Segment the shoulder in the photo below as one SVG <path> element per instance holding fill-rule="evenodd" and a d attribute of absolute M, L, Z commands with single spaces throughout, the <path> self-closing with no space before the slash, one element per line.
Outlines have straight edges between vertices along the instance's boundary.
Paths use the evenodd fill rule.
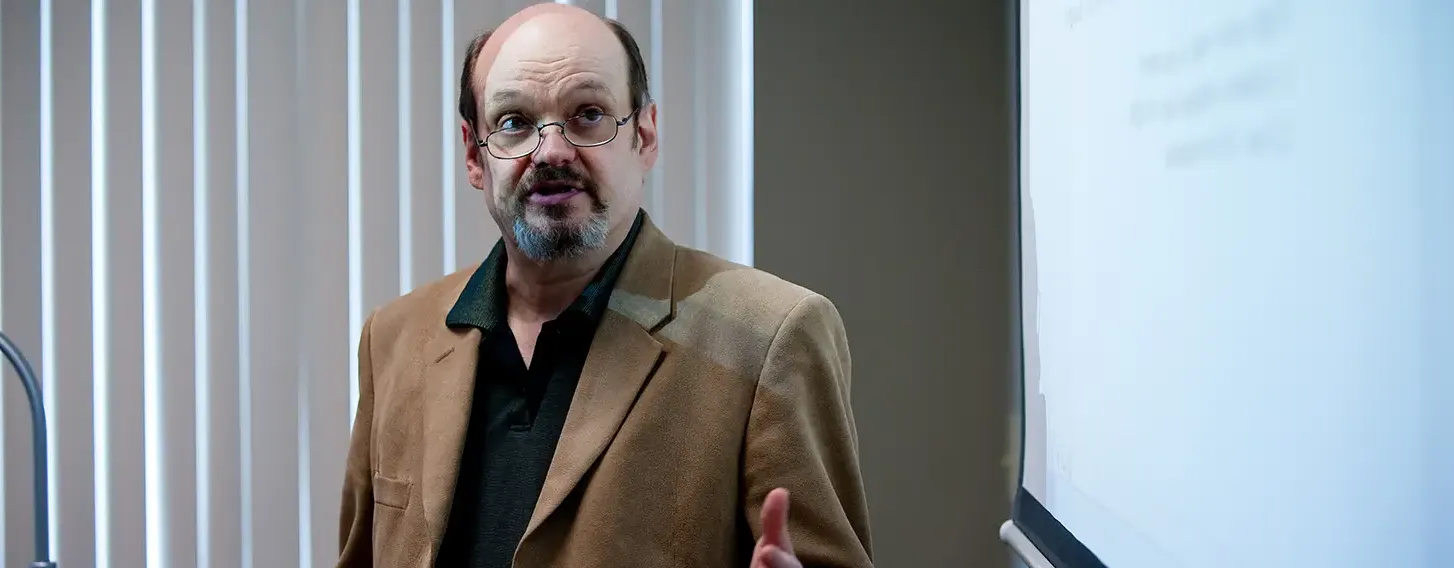
<path fill-rule="evenodd" d="M 730 362 L 741 373 L 756 376 L 775 345 L 780 349 L 805 342 L 842 340 L 842 322 L 835 305 L 823 295 L 766 271 L 731 262 L 705 252 L 685 247 L 678 247 L 674 271 L 675 318 L 662 332 L 670 339 L 708 355 L 720 363 Z"/>
<path fill-rule="evenodd" d="M 476 263 L 422 285 L 409 292 L 390 301 L 372 311 L 366 320 L 364 332 L 375 351 L 402 344 L 416 345 L 426 342 L 439 332 L 446 329 L 445 322 L 448 314 L 480 264 Z"/>
<path fill-rule="evenodd" d="M 805 287 L 763 270 L 738 264 L 699 250 L 678 246 L 673 287 L 679 308 L 689 312 L 705 308 L 710 316 L 727 317 L 752 326 L 774 328 L 779 326 L 796 310 L 833 306 L 825 297 Z"/>

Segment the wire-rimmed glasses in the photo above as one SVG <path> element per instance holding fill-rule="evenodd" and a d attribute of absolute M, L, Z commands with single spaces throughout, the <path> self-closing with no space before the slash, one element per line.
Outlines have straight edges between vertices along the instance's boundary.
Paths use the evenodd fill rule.
<path fill-rule="evenodd" d="M 478 145 L 485 148 L 495 158 L 505 160 L 515 159 L 534 153 L 542 143 L 544 129 L 553 126 L 559 126 L 566 140 L 576 147 L 596 147 L 610 143 L 618 136 L 619 130 L 637 114 L 639 108 L 621 119 L 597 110 L 588 110 L 566 120 L 534 125 L 512 126 L 498 129 L 488 134 L 484 140 L 475 140 Z"/>

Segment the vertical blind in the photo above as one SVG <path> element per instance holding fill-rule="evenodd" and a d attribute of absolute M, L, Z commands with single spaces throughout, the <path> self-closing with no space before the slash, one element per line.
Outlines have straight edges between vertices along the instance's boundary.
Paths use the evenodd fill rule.
<path fill-rule="evenodd" d="M 63 567 L 242 567 L 331 566 L 336 558 L 339 485 L 356 393 L 356 340 L 367 312 L 426 281 L 480 262 L 499 235 L 485 211 L 485 195 L 466 184 L 455 103 L 458 71 L 468 39 L 528 4 L 528 0 L 5 0 L 0 8 L 0 328 L 21 346 L 42 378 L 50 432 L 51 552 Z M 623 21 L 643 46 L 660 112 L 662 155 L 647 189 L 646 208 L 673 239 L 751 264 L 751 0 L 576 0 L 591 11 Z M 27 566 L 32 542 L 29 414 L 20 384 L 8 369 L 1 386 L 0 563 Z"/>

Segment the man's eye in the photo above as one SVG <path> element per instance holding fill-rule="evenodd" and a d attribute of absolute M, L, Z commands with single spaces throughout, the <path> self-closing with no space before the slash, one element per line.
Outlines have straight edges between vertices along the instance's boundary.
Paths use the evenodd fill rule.
<path fill-rule="evenodd" d="M 579 113 L 578 117 L 588 122 L 593 122 L 598 121 L 605 117 L 605 113 L 601 109 L 595 108 L 590 108 Z"/>
<path fill-rule="evenodd" d="M 516 131 L 529 127 L 528 123 L 523 118 L 516 116 L 510 116 L 500 120 L 498 124 L 498 129 L 506 131 Z"/>

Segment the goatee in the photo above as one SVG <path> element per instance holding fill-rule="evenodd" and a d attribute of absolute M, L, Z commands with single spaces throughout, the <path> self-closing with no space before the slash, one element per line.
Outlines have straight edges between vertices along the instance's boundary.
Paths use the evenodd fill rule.
<path fill-rule="evenodd" d="M 598 188 L 589 178 L 567 168 L 552 166 L 538 166 L 522 178 L 507 201 L 507 214 L 511 222 L 515 243 L 520 252 L 534 261 L 545 262 L 575 258 L 604 247 L 609 230 L 609 208 L 599 197 Z M 575 187 L 590 200 L 590 213 L 585 219 L 577 221 L 571 219 L 574 207 L 569 202 L 556 204 L 530 204 L 530 195 L 542 185 L 548 183 L 568 184 Z"/>

